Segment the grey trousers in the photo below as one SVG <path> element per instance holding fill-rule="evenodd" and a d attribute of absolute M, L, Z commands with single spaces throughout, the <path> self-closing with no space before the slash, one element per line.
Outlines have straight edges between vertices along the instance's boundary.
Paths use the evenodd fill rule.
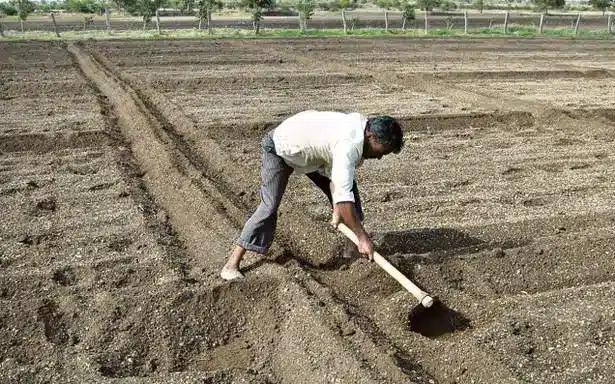
<path fill-rule="evenodd" d="M 262 184 L 260 188 L 260 194 L 261 202 L 255 211 L 245 224 L 243 229 L 236 243 L 247 250 L 262 254 L 267 253 L 274 239 L 277 223 L 278 210 L 293 169 L 276 153 L 271 131 L 264 136 L 261 142 L 262 167 L 261 172 Z M 318 173 L 314 172 L 306 174 L 325 194 L 332 205 L 332 200 L 329 178 Z M 355 180 L 352 190 L 355 200 L 355 206 L 358 217 L 362 222 L 364 217 L 357 185 Z"/>

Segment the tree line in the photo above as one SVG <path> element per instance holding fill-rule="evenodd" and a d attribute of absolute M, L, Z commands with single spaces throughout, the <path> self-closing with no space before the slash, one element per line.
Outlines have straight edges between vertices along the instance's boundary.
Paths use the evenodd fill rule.
<path fill-rule="evenodd" d="M 205 22 L 211 32 L 211 15 L 225 8 L 232 9 L 242 9 L 251 14 L 254 29 L 257 34 L 260 28 L 260 22 L 267 10 L 278 8 L 290 10 L 299 16 L 299 25 L 302 30 L 307 29 L 307 21 L 311 19 L 315 10 L 320 9 L 330 11 L 341 11 L 346 26 L 344 11 L 359 8 L 369 0 L 228 0 L 224 1 L 218 0 L 50 0 L 41 0 L 37 2 L 30 0 L 11 0 L 0 4 L 0 17 L 5 15 L 18 17 L 22 24 L 23 32 L 23 21 L 33 12 L 51 13 L 59 10 L 76 13 L 103 14 L 108 14 L 109 9 L 118 9 L 134 16 L 141 16 L 145 26 L 161 8 L 171 8 L 181 10 L 186 14 L 195 15 L 199 17 L 199 30 Z M 415 20 L 415 8 L 429 12 L 437 9 L 444 11 L 450 11 L 458 8 L 457 3 L 451 0 L 372 0 L 375 4 L 386 11 L 392 10 L 401 11 L 404 29 L 407 22 Z M 535 8 L 543 12 L 553 9 L 562 9 L 565 5 L 565 0 L 533 0 Z M 610 8 L 615 8 L 615 0 L 589 0 L 589 4 L 595 9 L 605 11 Z M 483 0 L 473 0 L 471 7 L 482 11 L 489 5 Z"/>

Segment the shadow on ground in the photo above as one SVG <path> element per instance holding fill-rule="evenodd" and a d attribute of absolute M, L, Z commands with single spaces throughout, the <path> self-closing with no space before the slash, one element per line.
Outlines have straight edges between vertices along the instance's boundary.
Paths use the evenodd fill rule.
<path fill-rule="evenodd" d="M 455 229 L 447 228 L 418 228 L 416 229 L 403 230 L 378 233 L 374 235 L 374 241 L 378 244 L 377 247 L 379 253 L 385 256 L 397 253 L 406 253 L 421 254 L 430 252 L 458 250 L 463 252 L 470 248 L 474 250 L 487 247 L 488 244 L 479 239 L 475 238 Z"/>
<path fill-rule="evenodd" d="M 464 316 L 460 313 L 449 308 L 439 300 L 435 300 L 434 304 L 430 308 L 426 308 L 421 305 L 416 306 L 409 314 L 408 317 L 407 325 L 410 330 L 430 338 L 438 338 L 458 331 L 462 331 L 471 328 L 471 324 L 470 319 Z"/>

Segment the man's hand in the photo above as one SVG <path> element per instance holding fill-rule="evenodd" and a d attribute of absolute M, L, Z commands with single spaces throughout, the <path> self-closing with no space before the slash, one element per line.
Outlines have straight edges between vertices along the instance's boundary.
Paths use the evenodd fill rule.
<path fill-rule="evenodd" d="M 365 257 L 371 262 L 373 261 L 374 253 L 374 244 L 369 236 L 368 236 L 364 231 L 362 235 L 358 237 L 359 242 L 358 249 L 360 254 Z"/>
<path fill-rule="evenodd" d="M 374 245 L 371 239 L 365 231 L 360 220 L 356 217 L 354 203 L 350 202 L 341 202 L 333 205 L 333 212 L 331 221 L 331 225 L 336 229 L 340 222 L 342 222 L 357 235 L 358 243 L 357 247 L 360 254 L 371 262 L 373 261 Z"/>

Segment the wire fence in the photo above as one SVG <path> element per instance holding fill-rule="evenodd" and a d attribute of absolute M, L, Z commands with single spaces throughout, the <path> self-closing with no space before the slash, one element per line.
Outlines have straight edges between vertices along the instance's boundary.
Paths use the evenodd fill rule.
<path fill-rule="evenodd" d="M 397 30 L 404 28 L 429 31 L 434 30 L 468 31 L 486 29 L 499 29 L 505 32 L 512 31 L 516 28 L 535 29 L 537 33 L 546 32 L 551 29 L 570 29 L 574 31 L 587 30 L 614 33 L 615 16 L 610 12 L 600 15 L 594 13 L 588 14 L 512 14 L 507 12 L 484 14 L 462 12 L 443 14 L 416 13 L 416 19 L 405 23 L 400 12 L 365 13 L 348 11 L 342 15 L 316 16 L 307 22 L 307 28 L 320 30 L 341 29 L 345 24 L 348 31 L 370 28 Z M 148 24 L 137 18 L 115 18 L 85 17 L 81 20 L 74 17 L 56 16 L 52 14 L 46 17 L 27 20 L 23 24 L 16 20 L 0 19 L 1 31 L 5 36 L 10 35 L 18 36 L 22 31 L 27 32 L 39 31 L 56 33 L 86 31 L 137 31 L 157 29 L 164 30 L 176 30 L 205 28 L 205 22 L 201 22 L 195 17 L 154 17 Z M 261 29 L 277 29 L 300 30 L 299 17 L 289 16 L 264 17 L 260 24 Z M 227 18 L 219 17 L 212 20 L 211 25 L 214 29 L 219 28 L 249 30 L 253 28 L 253 22 L 249 17 L 241 18 Z"/>

